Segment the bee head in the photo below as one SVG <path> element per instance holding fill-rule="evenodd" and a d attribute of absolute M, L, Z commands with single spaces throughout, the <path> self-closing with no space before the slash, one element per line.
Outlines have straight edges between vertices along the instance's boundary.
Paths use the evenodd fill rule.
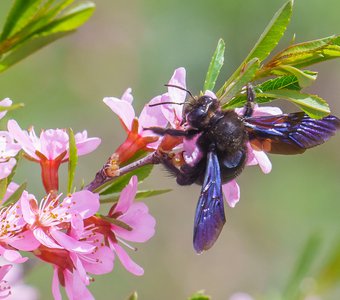
<path fill-rule="evenodd" d="M 209 123 L 210 119 L 214 113 L 218 110 L 219 106 L 218 100 L 206 95 L 205 95 L 198 98 L 199 99 L 194 99 L 185 105 L 183 112 L 183 118 L 184 122 L 186 122 L 192 127 L 197 129 L 201 129 L 205 127 Z"/>

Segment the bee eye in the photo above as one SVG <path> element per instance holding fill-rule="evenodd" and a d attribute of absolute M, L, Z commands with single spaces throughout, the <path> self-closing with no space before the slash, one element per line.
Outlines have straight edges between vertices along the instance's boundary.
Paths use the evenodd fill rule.
<path fill-rule="evenodd" d="M 187 120 L 190 125 L 196 128 L 199 128 L 202 123 L 206 117 L 207 116 L 207 112 L 203 109 L 202 108 L 194 110 L 187 115 Z"/>

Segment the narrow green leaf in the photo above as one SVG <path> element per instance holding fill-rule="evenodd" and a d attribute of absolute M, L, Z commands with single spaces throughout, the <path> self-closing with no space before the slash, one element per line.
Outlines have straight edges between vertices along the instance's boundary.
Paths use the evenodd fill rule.
<path fill-rule="evenodd" d="M 7 190 L 7 187 L 8 183 L 7 178 L 4 178 L 0 180 L 0 203 L 2 203 Z"/>
<path fill-rule="evenodd" d="M 136 291 L 132 293 L 127 300 L 138 300 L 138 296 Z"/>
<path fill-rule="evenodd" d="M 0 41 L 2 41 L 9 37 L 23 28 L 34 18 L 37 11 L 39 7 L 43 1 L 41 0 L 15 0 L 9 14 L 0 37 Z"/>
<path fill-rule="evenodd" d="M 135 197 L 135 199 L 142 199 L 160 195 L 172 191 L 171 189 L 164 189 L 160 190 L 153 190 L 137 191 L 137 193 Z M 113 196 L 108 198 L 102 199 L 100 199 L 100 202 L 104 204 L 105 203 L 113 203 L 118 201 L 119 197 L 119 195 L 115 195 Z"/>
<path fill-rule="evenodd" d="M 313 84 L 317 77 L 317 72 L 311 73 L 313 72 L 305 72 L 292 66 L 286 65 L 281 65 L 278 70 L 282 70 L 288 73 L 295 75 L 298 80 L 299 84 L 299 85 L 301 88 L 305 88 Z"/>
<path fill-rule="evenodd" d="M 198 292 L 194 294 L 190 297 L 189 296 L 188 300 L 211 300 L 211 297 L 207 295 L 206 296 L 204 291 L 198 291 Z"/>
<path fill-rule="evenodd" d="M 67 193 L 70 193 L 72 190 L 75 174 L 77 164 L 78 160 L 77 150 L 76 143 L 73 130 L 70 128 L 68 129 L 69 139 L 69 153 L 68 172 L 68 178 Z"/>
<path fill-rule="evenodd" d="M 23 192 L 26 189 L 27 183 L 25 182 L 19 186 L 16 190 L 7 200 L 5 204 L 2 205 L 5 206 L 7 206 L 6 207 L 18 201 L 20 198 Z"/>
<path fill-rule="evenodd" d="M 327 292 L 330 288 L 339 286 L 340 278 L 340 241 L 337 242 L 332 248 L 331 252 L 327 258 L 327 260 L 315 278 L 317 285 L 317 293 Z"/>
<path fill-rule="evenodd" d="M 0 73 L 12 66 L 41 48 L 55 41 L 60 38 L 73 32 L 59 32 L 61 33 L 51 34 L 51 35 L 34 38 L 27 41 L 19 47 L 8 53 L 8 55 L 4 55 L 0 60 Z"/>
<path fill-rule="evenodd" d="M 95 190 L 101 194 L 102 195 L 107 195 L 116 193 L 120 193 L 123 188 L 127 185 L 133 175 L 136 175 L 138 178 L 138 182 L 142 181 L 149 176 L 152 170 L 153 166 L 154 165 L 146 165 L 142 167 L 141 167 L 126 174 L 116 178 L 106 183 L 102 186 Z"/>
<path fill-rule="evenodd" d="M 101 219 L 102 219 L 110 223 L 120 227 L 129 231 L 133 230 L 132 229 L 132 227 L 131 227 L 127 224 L 115 218 L 111 218 L 103 215 L 99 215 Z"/>
<path fill-rule="evenodd" d="M 302 110 L 312 118 L 319 119 L 328 115 L 329 115 L 330 111 L 329 107 L 326 101 L 319 97 L 315 95 L 299 93 L 298 91 L 290 90 L 276 90 L 257 94 L 258 97 L 267 97 L 277 99 L 284 99 L 289 101 L 295 104 Z"/>
<path fill-rule="evenodd" d="M 95 4 L 89 1 L 85 1 L 87 2 L 82 2 L 63 12 L 62 15 L 55 20 L 51 22 L 46 26 L 36 31 L 35 35 L 47 35 L 60 32 L 72 31 L 76 29 L 85 23 L 92 15 L 95 9 Z"/>
<path fill-rule="evenodd" d="M 233 83 L 242 71 L 247 63 L 254 58 L 258 58 L 261 62 L 268 57 L 268 56 L 278 43 L 283 35 L 289 23 L 292 11 L 293 0 L 291 0 L 285 3 L 281 8 L 274 16 L 261 35 L 259 39 L 253 48 L 245 59 L 238 68 L 227 81 L 223 86 L 228 86 Z M 222 95 L 224 91 L 220 90 L 216 93 L 218 97 Z"/>
<path fill-rule="evenodd" d="M 254 58 L 248 62 L 245 68 L 233 82 L 228 86 L 223 86 L 221 90 L 222 95 L 218 95 L 218 98 L 222 101 L 227 98 L 231 98 L 241 91 L 241 89 L 253 79 L 256 73 L 260 66 L 260 61 L 256 58 Z"/>
<path fill-rule="evenodd" d="M 295 90 L 297 91 L 301 90 L 297 77 L 293 75 L 286 75 L 282 76 L 268 80 L 258 85 L 254 86 L 254 90 L 256 96 L 254 101 L 257 103 L 264 103 L 271 102 L 274 98 L 264 97 L 258 97 L 258 93 L 262 93 L 274 90 L 287 89 Z M 247 98 L 245 94 L 243 94 L 233 98 L 232 100 L 222 106 L 223 109 L 232 109 L 242 107 L 246 104 Z"/>
<path fill-rule="evenodd" d="M 331 59 L 340 57 L 340 36 L 332 36 L 320 39 L 301 43 L 293 45 L 285 49 L 273 57 L 263 68 L 263 72 L 267 72 L 268 69 L 271 69 L 281 65 L 288 65 L 293 66 L 297 68 L 302 68 L 313 64 Z"/>
<path fill-rule="evenodd" d="M 305 245 L 303 250 L 300 255 L 295 265 L 295 267 L 288 281 L 286 286 L 283 291 L 283 299 L 296 299 L 299 293 L 299 289 L 304 278 L 306 278 L 311 267 L 316 258 L 316 257 L 319 252 L 321 244 L 321 239 L 319 235 L 315 234 L 308 239 Z"/>
<path fill-rule="evenodd" d="M 0 112 L 7 111 L 11 111 L 24 107 L 24 103 L 16 103 L 18 104 L 14 104 L 10 106 L 0 106 Z"/>
<path fill-rule="evenodd" d="M 301 90 L 301 85 L 300 87 L 299 82 L 296 76 L 292 75 L 285 75 L 287 76 L 282 76 L 268 80 L 255 87 L 255 89 L 257 88 L 258 90 L 263 92 L 272 90 L 287 89 L 298 90 L 296 91 Z"/>
<path fill-rule="evenodd" d="M 224 62 L 225 42 L 224 43 L 223 39 L 219 39 L 216 49 L 212 57 L 205 80 L 204 85 L 203 91 L 210 90 L 211 92 L 214 88 L 219 74 Z"/>

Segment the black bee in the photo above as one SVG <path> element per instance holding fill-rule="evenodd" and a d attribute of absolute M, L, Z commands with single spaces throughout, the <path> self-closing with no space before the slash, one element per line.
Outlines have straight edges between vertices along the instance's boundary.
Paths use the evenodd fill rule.
<path fill-rule="evenodd" d="M 302 112 L 270 116 L 252 117 L 254 102 L 254 93 L 251 85 L 247 86 L 247 102 L 244 108 L 244 113 L 241 117 L 233 110 L 222 110 L 219 100 L 206 95 L 196 98 L 188 91 L 181 87 L 172 85 L 167 85 L 184 90 L 192 97 L 191 101 L 184 103 L 182 125 L 187 125 L 185 130 L 166 128 L 152 127 L 148 129 L 158 134 L 175 136 L 191 139 L 199 134 L 196 144 L 203 155 L 192 165 L 184 163 L 180 168 L 176 167 L 166 155 L 162 158 L 162 163 L 176 176 L 178 185 L 189 185 L 195 183 L 202 185 L 202 187 L 195 214 L 194 225 L 193 245 L 196 252 L 200 253 L 212 247 L 219 235 L 225 222 L 225 218 L 222 188 L 222 184 L 230 181 L 241 173 L 247 160 L 247 141 L 258 149 L 269 153 L 282 154 L 299 154 L 310 148 L 321 144 L 328 140 L 340 127 L 340 118 L 330 115 L 321 119 L 313 119 Z"/>

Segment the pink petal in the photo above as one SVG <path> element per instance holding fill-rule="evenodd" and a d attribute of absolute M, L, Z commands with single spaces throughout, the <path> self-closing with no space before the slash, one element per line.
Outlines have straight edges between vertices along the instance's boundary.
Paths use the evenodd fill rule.
<path fill-rule="evenodd" d="M 85 155 L 92 152 L 97 149 L 101 142 L 101 139 L 96 137 L 92 137 L 94 138 L 88 138 L 85 140 L 80 141 L 76 141 L 77 153 L 78 157 L 79 156 Z"/>
<path fill-rule="evenodd" d="M 36 150 L 27 132 L 23 131 L 15 120 L 9 120 L 7 125 L 8 129 L 9 132 L 12 136 L 21 146 L 25 152 L 35 159 L 40 160 L 37 156 L 36 157 L 35 150 Z"/>
<path fill-rule="evenodd" d="M 17 251 L 13 250 L 9 250 L 2 248 L 1 250 L 3 258 L 8 261 L 14 263 L 22 263 L 28 260 L 28 258 L 26 257 L 22 257 L 20 253 Z"/>
<path fill-rule="evenodd" d="M 52 283 L 52 293 L 55 300 L 62 300 L 62 297 L 60 292 L 59 283 L 58 268 L 56 267 L 54 267 Z"/>
<path fill-rule="evenodd" d="M 23 218 L 29 225 L 33 225 L 34 224 L 36 220 L 36 216 L 34 211 L 32 209 L 30 203 L 30 199 L 28 198 L 28 194 L 23 193 L 23 194 L 19 201 L 20 201 L 21 208 L 23 216 Z"/>
<path fill-rule="evenodd" d="M 95 249 L 95 246 L 90 244 L 86 242 L 76 240 L 68 235 L 60 231 L 56 230 L 50 230 L 51 235 L 61 246 L 67 250 L 72 251 L 79 253 L 85 253 L 85 254 L 89 253 Z"/>
<path fill-rule="evenodd" d="M 131 88 L 128 88 L 123 94 L 121 98 L 121 100 L 123 100 L 131 104 L 132 104 L 133 101 L 132 90 Z"/>
<path fill-rule="evenodd" d="M 183 141 L 183 145 L 184 151 L 183 155 L 185 162 L 191 166 L 193 166 L 195 165 L 202 159 L 203 155 L 199 148 L 197 146 L 197 139 L 199 138 L 200 134 L 197 134 L 196 136 L 191 139 L 184 139 Z"/>
<path fill-rule="evenodd" d="M 133 120 L 135 116 L 135 112 L 133 106 L 128 102 L 117 98 L 111 97 L 104 97 L 103 101 L 120 119 L 123 123 L 129 132 L 131 130 L 132 120 Z"/>
<path fill-rule="evenodd" d="M 170 80 L 169 79 L 169 84 L 174 85 L 180 86 L 181 87 L 186 88 L 186 72 L 185 68 L 181 67 L 182 68 L 177 68 L 174 72 Z M 168 87 L 168 92 L 171 99 L 176 102 L 184 102 L 186 98 L 187 94 L 186 91 L 173 87 Z"/>
<path fill-rule="evenodd" d="M 28 230 L 25 231 L 20 233 L 20 238 L 11 242 L 10 245 L 14 247 L 19 250 L 26 251 L 32 251 L 38 248 L 40 244 L 38 240 L 35 237 L 32 231 Z"/>
<path fill-rule="evenodd" d="M 263 173 L 267 174 L 271 172 L 272 166 L 271 162 L 265 152 L 261 151 L 253 150 L 253 153 L 260 167 L 263 172 Z"/>
<path fill-rule="evenodd" d="M 238 202 L 240 198 L 240 190 L 239 186 L 236 181 L 237 180 L 233 180 L 223 185 L 222 184 L 222 189 L 225 196 L 227 202 L 229 206 L 233 208 Z"/>
<path fill-rule="evenodd" d="M 141 132 L 142 136 L 151 135 L 155 135 L 153 132 L 149 131 L 143 131 L 143 128 L 146 128 L 154 126 L 159 127 L 164 127 L 166 126 L 168 121 L 167 120 L 161 112 L 161 106 L 163 105 L 152 107 L 148 106 L 151 104 L 159 103 L 161 100 L 161 96 L 156 96 L 158 97 L 153 98 L 149 103 L 145 105 L 138 119 L 139 121 L 139 132 Z"/>
<path fill-rule="evenodd" d="M 13 168 L 16 164 L 16 160 L 15 158 L 11 158 L 7 161 L 2 163 L 0 163 L 0 180 L 5 178 L 9 176 L 11 173 L 13 169 Z"/>
<path fill-rule="evenodd" d="M 148 213 L 148 207 L 143 203 L 139 202 L 137 203 L 133 203 L 127 212 L 118 218 L 121 221 L 129 225 L 133 229 L 130 231 L 117 226 L 114 227 L 114 231 L 116 235 L 120 237 L 129 241 L 140 242 L 145 242 L 153 236 L 155 232 L 155 226 L 156 222 L 154 218 Z"/>
<path fill-rule="evenodd" d="M 77 299 L 86 300 L 95 300 L 95 299 L 86 286 L 82 281 L 79 275 L 75 270 L 71 273 L 65 269 L 64 273 L 65 283 L 65 289 L 69 299 L 79 300 Z"/>
<path fill-rule="evenodd" d="M 81 190 L 83 191 L 76 192 L 70 197 L 63 199 L 65 200 L 61 203 L 64 205 L 68 205 L 69 203 L 71 207 L 69 211 L 70 213 L 74 212 L 75 213 L 79 213 L 80 216 L 84 219 L 94 215 L 99 209 L 100 205 L 99 198 L 99 194 L 90 192 L 91 191 L 85 190 Z"/>
<path fill-rule="evenodd" d="M 33 233 L 36 239 L 42 244 L 49 248 L 53 248 L 62 249 L 62 247 L 55 242 L 50 236 L 45 233 L 43 229 L 38 227 L 33 230 Z"/>
<path fill-rule="evenodd" d="M 111 245 L 114 249 L 122 264 L 126 269 L 128 271 L 137 276 L 140 276 L 144 274 L 144 271 L 142 267 L 141 267 L 133 261 L 122 247 L 116 243 L 113 245 Z"/>
<path fill-rule="evenodd" d="M 120 212 L 124 214 L 129 208 L 132 204 L 134 200 L 137 190 L 138 179 L 135 175 L 131 177 L 131 178 L 128 185 L 123 189 L 120 195 L 117 205 L 114 210 L 114 212 Z"/>
<path fill-rule="evenodd" d="M 0 281 L 2 280 L 12 267 L 12 265 L 11 264 L 7 264 L 7 265 L 0 266 Z"/>
<path fill-rule="evenodd" d="M 40 135 L 40 150 L 38 145 L 36 145 L 36 150 L 40 151 L 45 157 L 51 160 L 55 159 L 57 157 L 67 150 L 69 145 L 69 137 L 66 131 L 61 129 L 47 129 L 49 130 L 42 131 Z"/>
<path fill-rule="evenodd" d="M 281 109 L 277 107 L 265 106 L 260 106 L 256 105 L 254 108 L 253 116 L 259 116 L 274 115 L 278 115 L 283 113 Z"/>
<path fill-rule="evenodd" d="M 12 100 L 8 99 L 10 98 L 6 98 L 0 101 L 0 106 L 3 107 L 7 107 L 12 105 Z M 6 115 L 7 111 L 4 111 L 0 112 L 0 119 L 1 119 Z"/>
<path fill-rule="evenodd" d="M 98 275 L 109 273 L 113 270 L 114 262 L 114 254 L 112 250 L 108 247 L 104 246 L 100 246 L 95 252 L 86 255 L 87 259 L 83 260 L 83 265 L 87 272 Z"/>
<path fill-rule="evenodd" d="M 214 99 L 217 99 L 217 97 L 215 93 L 209 90 L 206 90 L 204 94 L 205 95 L 210 97 Z"/>

